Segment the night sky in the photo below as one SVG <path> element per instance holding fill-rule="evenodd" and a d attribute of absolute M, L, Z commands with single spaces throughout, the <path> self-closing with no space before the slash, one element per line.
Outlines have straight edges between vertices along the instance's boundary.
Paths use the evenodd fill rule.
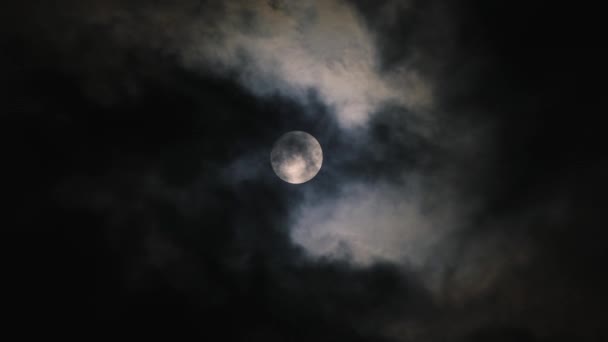
<path fill-rule="evenodd" d="M 485 341 L 608 341 L 608 241 L 606 207 L 608 162 L 603 144 L 606 85 L 602 12 L 577 2 L 566 5 L 539 1 L 425 0 L 253 0 L 207 1 L 31 0 L 0 3 L 0 84 L 1 190 L 6 202 L 2 215 L 2 332 L 24 338 L 234 341 L 381 341 L 386 342 Z M 313 134 L 323 148 L 323 166 L 315 178 L 303 184 L 288 184 L 275 175 L 269 157 L 276 141 L 289 130 Z"/>

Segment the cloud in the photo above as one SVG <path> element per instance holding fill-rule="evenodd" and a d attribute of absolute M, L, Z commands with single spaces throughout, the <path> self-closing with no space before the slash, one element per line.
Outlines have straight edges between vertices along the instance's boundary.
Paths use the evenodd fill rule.
<path fill-rule="evenodd" d="M 177 58 L 182 67 L 201 74 L 214 73 L 219 77 L 233 76 L 252 92 L 260 96 L 283 95 L 307 104 L 310 90 L 317 92 L 324 104 L 331 108 L 343 128 L 350 128 L 365 125 L 378 108 L 389 101 L 413 109 L 416 115 L 424 115 L 433 105 L 433 84 L 419 69 L 404 62 L 389 73 L 379 73 L 380 61 L 375 38 L 357 10 L 347 2 L 341 0 L 296 2 L 292 1 L 270 2 L 262 0 L 222 3 L 211 1 L 201 2 L 184 0 L 177 3 L 163 2 L 148 3 L 136 2 L 126 4 L 116 1 L 88 1 L 81 3 L 66 1 L 66 11 L 56 8 L 42 8 L 38 11 L 27 13 L 31 25 L 21 33 L 47 44 L 63 47 L 56 60 L 73 61 L 62 66 L 80 78 L 90 97 L 108 105 L 121 101 L 118 96 L 138 96 L 137 74 L 155 78 L 158 72 L 145 61 L 154 59 L 146 55 L 163 55 L 170 64 Z M 60 56 L 69 50 L 75 56 Z M 117 82 L 124 83 L 119 90 L 115 86 Z"/>
<path fill-rule="evenodd" d="M 404 67 L 394 70 L 389 76 L 377 73 L 378 59 L 373 39 L 356 11 L 344 1 L 281 2 L 281 6 L 269 6 L 265 0 L 227 3 L 221 22 L 216 26 L 193 24 L 191 46 L 185 46 L 184 63 L 194 68 L 209 64 L 220 67 L 224 72 L 237 71 L 241 82 L 255 93 L 262 96 L 277 93 L 305 102 L 309 88 L 317 91 L 325 104 L 334 109 L 340 123 L 346 128 L 363 125 L 378 106 L 390 101 L 414 108 L 430 106 L 432 102 L 431 86 L 418 71 Z"/>
<path fill-rule="evenodd" d="M 433 255 L 437 244 L 462 223 L 456 219 L 456 214 L 447 209 L 446 199 L 434 199 L 433 209 L 424 208 L 429 206 L 415 181 L 410 179 L 412 185 L 400 187 L 380 183 L 360 184 L 346 183 L 336 196 L 327 196 L 309 199 L 306 204 L 295 211 L 291 238 L 297 243 L 304 246 L 315 256 L 344 257 L 348 260 L 364 265 L 383 260 L 418 267 L 425 265 Z"/>

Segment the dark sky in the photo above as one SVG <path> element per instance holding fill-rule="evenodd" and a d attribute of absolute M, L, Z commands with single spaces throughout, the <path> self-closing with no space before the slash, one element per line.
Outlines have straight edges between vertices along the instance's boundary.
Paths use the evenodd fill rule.
<path fill-rule="evenodd" d="M 608 165 L 604 150 L 605 70 L 602 13 L 581 3 L 565 5 L 527 1 L 358 0 L 280 1 L 171 1 L 65 0 L 61 1 L 4 1 L 0 6 L 0 136 L 2 140 L 2 191 L 8 203 L 2 216 L 4 333 L 26 337 L 95 339 L 110 338 L 222 341 L 464 341 L 608 341 L 607 227 L 605 216 Z M 323 168 L 313 180 L 299 185 L 285 183 L 274 174 L 269 159 L 274 141 L 293 129 L 313 134 L 323 147 Z"/>

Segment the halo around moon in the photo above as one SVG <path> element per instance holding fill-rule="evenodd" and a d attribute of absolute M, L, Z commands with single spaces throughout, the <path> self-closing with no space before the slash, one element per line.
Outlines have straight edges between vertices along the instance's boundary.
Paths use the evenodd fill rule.
<path fill-rule="evenodd" d="M 277 176 L 286 182 L 293 184 L 301 184 L 306 182 L 315 177 L 321 168 L 323 159 L 323 155 L 321 146 L 317 140 L 311 135 L 302 131 L 292 131 L 285 134 L 278 139 L 274 145 L 271 154 L 270 159 L 272 167 Z"/>

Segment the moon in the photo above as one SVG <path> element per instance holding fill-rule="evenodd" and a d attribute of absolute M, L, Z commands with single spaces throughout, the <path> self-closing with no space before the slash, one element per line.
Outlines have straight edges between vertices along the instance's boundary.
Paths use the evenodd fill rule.
<path fill-rule="evenodd" d="M 281 136 L 274 145 L 270 157 L 270 161 L 273 169 L 277 176 L 286 182 L 293 184 L 301 184 L 306 182 L 315 177 L 321 168 L 323 160 L 323 154 L 321 146 L 317 140 L 311 134 L 301 131 L 291 131 Z"/>

